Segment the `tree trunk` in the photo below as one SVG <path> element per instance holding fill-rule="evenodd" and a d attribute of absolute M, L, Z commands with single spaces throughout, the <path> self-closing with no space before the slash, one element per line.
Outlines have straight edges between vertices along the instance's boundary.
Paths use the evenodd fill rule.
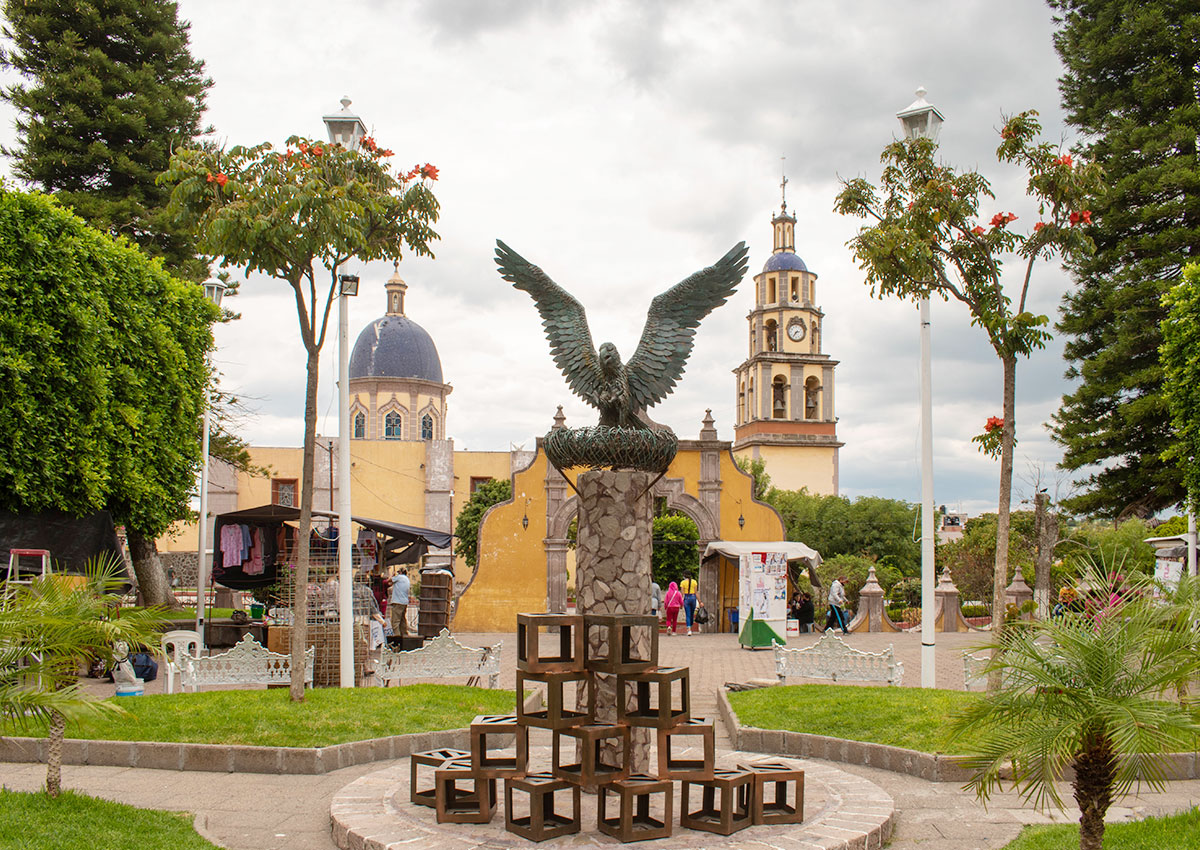
<path fill-rule="evenodd" d="M 310 538 L 312 519 L 315 455 L 316 410 L 319 374 L 319 349 L 308 345 L 302 478 L 300 492 L 300 514 L 297 541 L 295 583 L 290 645 L 290 696 L 293 701 L 304 701 L 304 671 L 307 640 L 307 595 L 309 579 Z"/>
<path fill-rule="evenodd" d="M 1051 564 L 1054 549 L 1058 541 L 1059 527 L 1057 515 L 1049 511 L 1049 495 L 1038 491 L 1035 495 L 1035 532 L 1037 547 L 1035 570 L 1034 599 L 1037 605 L 1037 616 L 1041 619 L 1049 618 L 1051 610 L 1050 588 Z"/>
<path fill-rule="evenodd" d="M 46 787 L 48 795 L 53 798 L 59 796 L 61 789 L 61 770 L 63 745 L 65 734 L 65 716 L 56 710 L 51 712 L 47 744 L 47 772 Z"/>
<path fill-rule="evenodd" d="M 1112 802 L 1112 793 L 1116 775 L 1117 762 L 1112 750 L 1111 743 L 1106 736 L 1101 735 L 1087 741 L 1082 752 L 1073 762 L 1075 777 L 1073 784 L 1075 799 L 1081 812 L 1080 825 L 1080 850 L 1102 850 L 1105 825 L 1104 818 Z"/>
<path fill-rule="evenodd" d="M 1004 624 L 1005 608 L 1005 592 L 1008 578 L 1012 480 L 1014 463 L 1015 425 L 1015 394 L 1016 356 L 1006 355 L 1001 358 L 1003 370 L 1003 423 L 997 530 L 992 607 L 992 626 L 993 636 L 998 636 Z M 987 687 L 989 693 L 995 693 L 1001 685 L 1002 673 L 998 668 L 989 673 Z M 999 650 L 993 648 L 993 659 Z"/>
<path fill-rule="evenodd" d="M 132 563 L 144 606 L 180 607 L 171 590 L 156 547 L 156 540 L 128 526 L 127 535 Z"/>

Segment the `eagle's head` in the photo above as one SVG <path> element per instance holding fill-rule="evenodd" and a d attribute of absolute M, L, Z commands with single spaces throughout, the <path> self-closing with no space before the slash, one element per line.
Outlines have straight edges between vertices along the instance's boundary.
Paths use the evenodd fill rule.
<path fill-rule="evenodd" d="M 601 367 L 605 374 L 610 375 L 616 374 L 621 365 L 621 360 L 615 345 L 610 342 L 605 342 L 600 346 L 598 354 Z"/>

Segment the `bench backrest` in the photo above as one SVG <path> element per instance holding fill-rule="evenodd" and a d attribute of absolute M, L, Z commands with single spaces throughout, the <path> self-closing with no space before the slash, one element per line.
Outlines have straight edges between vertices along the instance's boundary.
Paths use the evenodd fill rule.
<path fill-rule="evenodd" d="M 395 651 L 385 646 L 380 651 L 380 658 L 376 670 L 376 677 L 384 681 L 395 679 L 447 678 L 489 676 L 489 687 L 496 687 L 500 666 L 500 653 L 503 642 L 487 647 L 466 647 L 452 637 L 447 629 L 443 629 L 439 634 L 420 648 L 404 651 Z"/>
<path fill-rule="evenodd" d="M 246 634 L 232 649 L 218 655 L 183 658 L 182 686 L 194 688 L 200 685 L 235 684 L 289 684 L 291 675 L 291 655 L 271 651 L 261 646 L 250 634 Z M 311 646 L 305 651 L 305 666 L 304 681 L 311 686 L 313 680 L 315 657 L 315 648 Z"/>
<path fill-rule="evenodd" d="M 847 645 L 842 639 L 828 631 L 813 645 L 809 647 L 790 649 L 775 643 L 774 648 L 777 675 L 782 683 L 789 677 L 819 678 L 832 680 L 875 681 L 885 681 L 890 685 L 900 685 L 903 677 L 903 663 L 895 660 L 893 645 L 878 653 L 855 649 Z"/>

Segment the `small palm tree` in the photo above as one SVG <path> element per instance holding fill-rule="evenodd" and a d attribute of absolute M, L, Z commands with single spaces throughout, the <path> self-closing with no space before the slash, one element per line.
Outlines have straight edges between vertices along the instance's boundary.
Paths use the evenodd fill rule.
<path fill-rule="evenodd" d="M 77 674 L 80 664 L 100 660 L 112 662 L 114 645 L 120 641 L 140 649 L 155 643 L 164 615 L 156 609 L 121 611 L 119 592 L 124 583 L 119 563 L 114 559 L 100 559 L 88 563 L 81 581 L 62 575 L 39 580 L 31 585 L 5 588 L 0 603 L 0 725 L 23 731 L 48 724 L 47 792 L 56 797 L 61 789 L 62 748 L 67 720 L 84 715 L 122 711 L 116 704 L 91 696 L 78 685 Z"/>
<path fill-rule="evenodd" d="M 1085 573 L 1085 610 L 1052 620 L 1018 624 L 996 638 L 998 650 L 988 667 L 1002 671 L 1002 685 L 952 719 L 953 733 L 960 735 L 971 729 L 979 741 L 961 762 L 975 773 L 968 785 L 985 801 L 1002 783 L 1003 772 L 1011 766 L 1012 785 L 1039 808 L 1064 806 L 1055 785 L 1071 767 L 1074 798 L 1080 809 L 1080 850 L 1099 850 L 1102 846 L 1105 815 L 1114 798 L 1124 794 L 1138 781 L 1160 790 L 1164 781 L 1161 753 L 1195 750 L 1200 732 L 1200 702 L 1179 696 L 1179 683 L 1195 681 L 1200 666 L 1191 618 L 1177 615 L 1179 608 L 1153 600 L 1150 583 L 1141 579 L 1129 581 L 1091 566 Z"/>

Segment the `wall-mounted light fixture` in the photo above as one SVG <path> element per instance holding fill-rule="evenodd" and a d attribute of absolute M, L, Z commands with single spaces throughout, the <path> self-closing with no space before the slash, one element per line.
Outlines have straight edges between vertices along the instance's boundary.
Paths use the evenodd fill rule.
<path fill-rule="evenodd" d="M 524 514 L 521 522 L 523 530 L 527 530 L 529 526 L 528 509 L 528 505 L 532 500 L 528 497 L 524 497 L 524 494 L 521 495 L 525 498 L 525 503 Z"/>

